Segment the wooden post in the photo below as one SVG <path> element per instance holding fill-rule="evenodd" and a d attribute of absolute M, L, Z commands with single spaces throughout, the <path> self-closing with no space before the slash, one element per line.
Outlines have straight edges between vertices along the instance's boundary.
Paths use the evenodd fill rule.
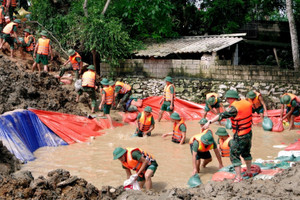
<path fill-rule="evenodd" d="M 275 57 L 278 67 L 280 67 L 279 58 L 278 60 L 277 52 L 276 48 L 273 48 L 273 50 Z"/>

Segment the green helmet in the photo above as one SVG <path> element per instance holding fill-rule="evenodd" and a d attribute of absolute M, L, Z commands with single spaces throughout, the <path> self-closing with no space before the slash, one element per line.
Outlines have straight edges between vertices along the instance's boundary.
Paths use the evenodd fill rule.
<path fill-rule="evenodd" d="M 209 99 L 208 97 L 207 103 L 208 101 L 209 105 L 214 105 L 215 101 L 216 101 L 216 97 L 210 97 Z"/>
<path fill-rule="evenodd" d="M 288 95 L 284 95 L 280 100 L 281 104 L 289 104 L 291 100 L 291 97 Z"/>
<path fill-rule="evenodd" d="M 73 49 L 69 49 L 67 52 L 67 53 L 69 56 L 73 56 L 75 54 L 75 50 Z"/>
<path fill-rule="evenodd" d="M 40 35 L 47 37 L 48 37 L 48 33 L 44 30 L 42 31 L 41 31 Z"/>
<path fill-rule="evenodd" d="M 21 24 L 21 20 L 19 19 L 15 19 L 14 22 L 20 24 Z"/>
<path fill-rule="evenodd" d="M 88 69 L 96 71 L 95 70 L 95 69 L 94 65 L 90 65 L 86 68 Z"/>
<path fill-rule="evenodd" d="M 202 118 L 198 123 L 201 125 L 203 125 L 207 123 L 209 121 L 205 118 Z"/>
<path fill-rule="evenodd" d="M 222 127 L 218 128 L 218 129 L 216 133 L 216 135 L 221 136 L 227 136 L 228 134 L 225 128 Z"/>
<path fill-rule="evenodd" d="M 202 137 L 201 135 L 201 140 L 205 145 L 209 145 L 213 143 L 214 141 L 212 134 L 208 133 L 204 134 Z"/>
<path fill-rule="evenodd" d="M 167 77 L 166 76 L 164 80 L 169 82 L 172 83 L 173 81 L 172 82 L 172 77 L 168 76 Z"/>
<path fill-rule="evenodd" d="M 232 98 L 239 99 L 239 95 L 238 95 L 237 91 L 233 90 L 228 90 L 225 95 L 226 98 Z"/>
<path fill-rule="evenodd" d="M 105 78 L 103 78 L 101 82 L 101 84 L 106 86 L 109 85 L 109 81 Z"/>
<path fill-rule="evenodd" d="M 147 112 L 152 112 L 152 108 L 150 106 L 146 106 L 148 107 L 145 107 L 144 111 Z"/>
<path fill-rule="evenodd" d="M 113 159 L 115 160 L 119 158 L 125 154 L 126 153 L 126 149 L 119 147 L 115 148 L 115 150 L 113 152 Z"/>
<path fill-rule="evenodd" d="M 252 90 L 247 93 L 247 98 L 253 99 L 257 96 L 256 95 Z"/>
<path fill-rule="evenodd" d="M 23 32 L 27 32 L 27 33 L 31 34 L 30 30 L 26 28 L 26 29 L 23 30 Z"/>
<path fill-rule="evenodd" d="M 171 119 L 177 120 L 181 120 L 181 119 L 180 115 L 176 112 L 173 112 L 170 117 L 171 117 Z"/>

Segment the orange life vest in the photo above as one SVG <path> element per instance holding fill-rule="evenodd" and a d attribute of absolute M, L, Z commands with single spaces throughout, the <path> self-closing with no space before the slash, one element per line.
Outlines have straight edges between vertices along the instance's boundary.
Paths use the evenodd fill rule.
<path fill-rule="evenodd" d="M 0 7 L 0 24 L 3 24 L 5 21 L 5 16 L 3 14 L 4 10 L 4 6 L 2 4 Z"/>
<path fill-rule="evenodd" d="M 166 85 L 164 88 L 164 100 L 167 101 L 171 101 L 173 95 L 173 99 L 175 96 L 175 88 L 173 84 L 168 84 L 170 85 Z M 174 92 L 174 94 L 172 94 L 170 89 L 171 87 L 172 86 L 173 86 Z"/>
<path fill-rule="evenodd" d="M 230 135 L 225 141 L 223 139 L 219 138 L 219 143 L 221 151 L 221 156 L 224 157 L 228 157 L 230 156 L 230 152 L 229 141 L 233 139 Z"/>
<path fill-rule="evenodd" d="M 44 38 L 39 38 L 38 43 L 38 47 L 37 54 L 46 55 L 50 54 L 49 53 L 50 39 Z"/>
<path fill-rule="evenodd" d="M 17 3 L 16 0 L 12 0 L 10 1 L 10 5 L 7 6 L 16 7 Z M 6 0 L 5 0 L 5 4 L 6 4 Z"/>
<path fill-rule="evenodd" d="M 24 42 L 27 44 L 30 38 L 31 37 L 33 41 L 32 42 L 30 45 L 31 46 L 26 46 L 26 51 L 29 51 L 27 52 L 35 50 L 34 49 L 35 43 L 35 39 L 33 35 L 29 35 L 26 37 L 24 37 Z"/>
<path fill-rule="evenodd" d="M 134 170 L 138 172 L 142 165 L 142 162 L 140 162 L 132 158 L 132 152 L 135 151 L 139 151 L 143 154 L 141 155 L 148 160 L 149 160 L 148 165 L 151 165 L 151 162 L 156 160 L 154 158 L 154 157 L 146 152 L 139 148 L 126 148 L 127 152 L 126 153 L 126 161 L 121 163 L 123 166 L 129 169 Z M 144 174 L 140 174 L 141 177 Z"/>
<path fill-rule="evenodd" d="M 150 128 L 151 127 L 152 115 L 151 113 L 146 117 L 144 110 L 141 114 L 141 116 L 138 122 L 139 124 L 139 130 L 145 132 L 143 131 L 148 131 Z"/>
<path fill-rule="evenodd" d="M 284 94 L 283 95 L 283 96 L 287 95 L 291 97 L 291 99 L 289 103 L 288 105 L 287 103 L 287 107 L 292 107 L 291 103 L 292 103 L 293 100 L 296 100 L 298 104 L 299 102 L 300 104 L 300 98 L 295 95 L 291 93 L 286 93 Z"/>
<path fill-rule="evenodd" d="M 114 93 L 114 89 L 110 86 L 108 87 L 104 87 L 103 89 L 105 92 L 105 104 L 110 105 L 113 103 Z"/>
<path fill-rule="evenodd" d="M 207 100 L 211 97 L 215 97 L 215 101 L 213 105 L 215 105 L 218 101 L 218 94 L 216 93 L 208 93 L 206 96 L 206 100 Z"/>
<path fill-rule="evenodd" d="M 209 129 L 207 129 L 202 132 L 202 133 L 195 135 L 190 139 L 189 144 L 193 144 L 193 143 L 195 140 L 198 141 L 199 144 L 198 151 L 202 152 L 206 152 L 212 149 L 214 149 L 214 143 L 210 144 L 211 145 L 206 145 L 201 141 L 201 137 L 208 132 Z M 206 146 L 208 147 L 205 147 Z"/>
<path fill-rule="evenodd" d="M 3 32 L 5 34 L 11 34 L 13 31 L 13 26 L 18 26 L 18 23 L 12 22 L 9 23 L 4 27 Z"/>
<path fill-rule="evenodd" d="M 261 94 L 257 92 L 255 92 L 256 96 L 254 99 L 252 99 L 248 98 L 248 101 L 252 103 L 252 107 L 255 109 L 256 109 L 262 106 L 262 105 L 259 99 L 259 96 L 261 96 Z"/>
<path fill-rule="evenodd" d="M 122 82 L 118 81 L 117 81 L 115 85 L 115 86 L 119 86 L 122 87 L 119 92 L 121 94 L 125 94 L 131 90 L 131 86 Z"/>
<path fill-rule="evenodd" d="M 81 60 L 81 56 L 76 52 L 75 53 L 73 56 L 69 56 L 69 59 L 71 64 L 73 68 L 73 70 L 80 70 L 80 64 L 81 63 L 77 62 L 76 58 L 80 58 Z"/>
<path fill-rule="evenodd" d="M 96 73 L 93 71 L 88 71 L 84 72 L 84 73 L 82 77 L 82 87 L 89 87 L 94 88 L 95 86 Z"/>
<path fill-rule="evenodd" d="M 183 123 L 185 125 L 183 118 L 182 120 L 181 118 L 180 122 L 176 123 L 174 123 L 173 127 L 173 131 L 172 140 L 177 142 L 181 142 L 181 140 L 183 136 L 182 137 L 182 132 L 180 131 L 180 127 Z"/>
<path fill-rule="evenodd" d="M 230 105 L 235 107 L 237 111 L 237 115 L 235 117 L 231 117 L 231 121 L 234 135 L 235 134 L 238 134 L 238 136 L 241 136 L 246 134 L 250 132 L 251 131 L 252 121 L 252 105 L 249 101 L 245 100 L 241 100 L 239 101 L 235 101 Z"/>

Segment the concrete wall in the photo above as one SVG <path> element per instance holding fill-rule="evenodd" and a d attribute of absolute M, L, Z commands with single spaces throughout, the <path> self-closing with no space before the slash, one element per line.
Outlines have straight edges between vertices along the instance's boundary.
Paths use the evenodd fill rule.
<path fill-rule="evenodd" d="M 214 61 L 214 59 L 196 60 L 179 60 L 157 59 L 128 59 L 118 68 L 114 74 L 117 76 L 146 76 L 154 78 L 162 78 L 168 75 L 177 76 L 181 76 L 197 78 L 203 78 L 219 80 L 249 81 L 263 81 L 261 80 L 269 81 L 292 82 L 300 82 L 300 72 L 296 72 L 292 70 L 285 70 L 281 69 L 276 66 L 235 66 L 229 65 L 231 61 Z M 101 63 L 101 74 L 105 76 L 110 74 L 109 64 Z M 226 65 L 219 65 L 221 64 L 228 64 Z"/>

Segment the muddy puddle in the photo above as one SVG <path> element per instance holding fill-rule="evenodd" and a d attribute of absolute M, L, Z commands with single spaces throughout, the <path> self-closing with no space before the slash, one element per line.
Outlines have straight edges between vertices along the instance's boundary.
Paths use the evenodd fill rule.
<path fill-rule="evenodd" d="M 45 176 L 49 171 L 61 168 L 68 170 L 72 174 L 85 179 L 100 189 L 103 185 L 120 186 L 126 178 L 125 171 L 122 169 L 120 161 L 112 159 L 112 153 L 115 147 L 139 147 L 146 150 L 154 155 L 159 165 L 153 180 L 153 188 L 157 191 L 176 187 L 183 188 L 187 187 L 187 182 L 192 173 L 192 159 L 188 142 L 189 138 L 198 133 L 199 129 L 198 121 L 189 121 L 186 123 L 188 128 L 187 133 L 186 145 L 179 145 L 171 142 L 171 138 L 161 138 L 161 134 L 172 131 L 172 123 L 167 121 L 156 123 L 152 136 L 143 138 L 131 137 L 136 127 L 132 125 L 127 125 L 110 130 L 106 130 L 106 134 L 95 138 L 86 143 L 79 143 L 71 145 L 56 147 L 46 147 L 38 149 L 34 154 L 37 159 L 22 166 L 22 170 L 30 170 L 35 178 L 41 175 Z M 290 131 L 285 131 L 281 133 L 263 131 L 262 126 L 253 126 L 252 155 L 254 161 L 260 158 L 266 160 L 270 160 L 276 158 L 279 151 L 299 138 L 296 130 Z M 218 169 L 218 163 L 213 151 L 212 153 L 213 161 L 204 169 L 200 169 L 200 176 L 203 183 L 207 183 Z M 229 158 L 223 158 L 223 162 L 224 166 L 231 164 Z M 220 125 L 214 123 L 211 127 L 214 133 Z"/>

